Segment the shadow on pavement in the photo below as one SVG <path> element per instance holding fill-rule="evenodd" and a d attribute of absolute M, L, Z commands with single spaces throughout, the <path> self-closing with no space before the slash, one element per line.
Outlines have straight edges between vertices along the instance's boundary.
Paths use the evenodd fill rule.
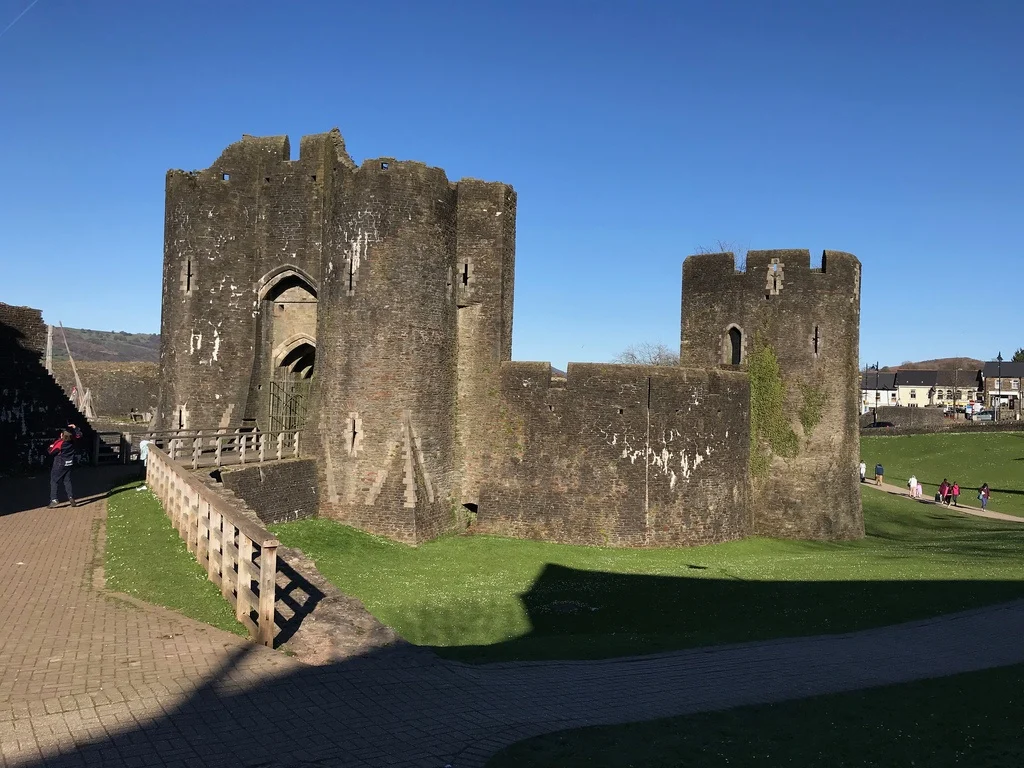
<path fill-rule="evenodd" d="M 80 467 L 75 469 L 72 476 L 73 489 L 79 504 L 85 504 L 109 496 L 117 486 L 142 478 L 139 465 L 109 465 L 97 467 Z M 0 478 L 0 516 L 7 515 L 47 506 L 49 502 L 49 471 L 28 476 L 16 476 Z M 60 487 L 61 507 L 70 509 Z"/>

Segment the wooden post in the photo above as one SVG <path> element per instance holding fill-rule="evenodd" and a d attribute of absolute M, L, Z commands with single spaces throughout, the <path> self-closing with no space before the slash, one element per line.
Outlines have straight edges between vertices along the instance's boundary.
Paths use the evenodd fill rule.
<path fill-rule="evenodd" d="M 221 582 L 221 595 L 230 602 L 232 596 L 233 560 L 234 537 L 235 527 L 228 519 L 222 517 L 221 552 L 220 564 Z"/>
<path fill-rule="evenodd" d="M 202 442 L 201 431 L 196 433 L 196 437 L 193 439 L 192 454 L 192 466 L 193 470 L 198 469 L 199 461 L 202 451 Z"/>
<path fill-rule="evenodd" d="M 239 541 L 238 568 L 236 582 L 237 599 L 236 604 L 236 619 L 241 621 L 243 617 L 248 617 L 252 607 L 249 602 L 247 595 L 251 589 L 252 571 L 253 541 L 240 531 Z"/>
<path fill-rule="evenodd" d="M 276 543 L 272 545 L 261 545 L 260 554 L 260 580 L 258 634 L 256 642 L 272 648 L 275 631 L 274 618 L 274 607 L 276 599 Z"/>
<path fill-rule="evenodd" d="M 263 463 L 265 460 L 266 434 L 261 432 L 258 436 L 259 448 L 259 463 Z"/>
<path fill-rule="evenodd" d="M 300 434 L 299 430 L 295 430 L 294 437 L 294 444 L 293 448 L 294 452 L 294 457 L 297 458 L 299 457 L 300 447 Z"/>
<path fill-rule="evenodd" d="M 278 433 L 277 440 L 277 453 L 276 457 L 279 461 L 283 458 L 284 432 L 282 431 Z"/>
<path fill-rule="evenodd" d="M 219 468 L 222 464 L 223 436 L 217 436 L 216 441 L 215 462 L 215 466 Z"/>
<path fill-rule="evenodd" d="M 220 560 L 217 539 L 222 540 L 221 528 L 222 514 L 211 505 L 210 510 L 210 528 L 207 570 L 209 579 L 214 580 Z"/>
<path fill-rule="evenodd" d="M 240 463 L 244 465 L 245 463 L 247 440 L 247 433 L 240 433 L 240 438 L 239 459 Z"/>

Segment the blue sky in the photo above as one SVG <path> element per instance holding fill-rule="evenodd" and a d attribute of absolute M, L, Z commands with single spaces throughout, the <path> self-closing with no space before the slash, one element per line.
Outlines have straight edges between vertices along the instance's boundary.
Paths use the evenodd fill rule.
<path fill-rule="evenodd" d="M 159 331 L 164 175 L 168 168 L 206 168 L 240 134 L 301 136 L 339 126 L 355 159 L 388 155 L 444 167 L 452 179 L 469 176 L 512 183 L 519 199 L 514 358 L 554 362 L 608 360 L 633 341 L 678 345 L 680 268 L 684 256 L 721 239 L 755 248 L 797 247 L 851 251 L 864 262 L 861 358 L 884 363 L 957 355 L 991 358 L 1023 345 L 1020 228 L 1024 222 L 1024 2 L 785 2 L 316 2 L 88 2 L 40 0 L 0 37 L 0 134 L 6 149 L 0 184 L 0 301 L 42 308 L 49 323 L 147 333 Z M 29 0 L 0 0 L 0 30 L 29 6 Z"/>

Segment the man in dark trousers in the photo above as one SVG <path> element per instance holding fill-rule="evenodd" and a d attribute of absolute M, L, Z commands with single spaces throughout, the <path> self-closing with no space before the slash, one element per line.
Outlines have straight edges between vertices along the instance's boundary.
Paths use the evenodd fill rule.
<path fill-rule="evenodd" d="M 75 441 L 81 438 L 81 431 L 73 424 L 68 424 L 59 437 L 49 448 L 49 454 L 54 456 L 50 478 L 50 508 L 58 507 L 58 486 L 62 481 L 71 507 L 77 506 L 73 493 L 71 477 L 74 462 L 75 446 Z"/>

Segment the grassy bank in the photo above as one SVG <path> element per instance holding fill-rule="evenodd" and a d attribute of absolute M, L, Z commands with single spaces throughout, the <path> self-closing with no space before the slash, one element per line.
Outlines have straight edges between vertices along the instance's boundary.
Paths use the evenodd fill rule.
<path fill-rule="evenodd" d="M 1024 743 L 1021 720 L 1024 715 L 1024 665 L 950 677 L 797 701 L 617 726 L 588 728 L 546 735 L 516 744 L 491 759 L 486 768 L 537 768 L 555 766 L 562 768 L 677 768 L 691 765 L 706 768 L 772 768 L 782 766 L 904 767 L 908 766 L 994 768 L 1024 765 Z"/>
<path fill-rule="evenodd" d="M 117 488 L 108 499 L 107 510 L 105 564 L 107 589 L 128 594 L 148 602 L 170 608 L 192 618 L 240 635 L 247 635 L 246 629 L 234 619 L 234 611 L 189 552 L 155 497 L 147 491 L 137 492 L 138 482 Z"/>
<path fill-rule="evenodd" d="M 876 463 L 881 462 L 885 470 L 886 481 L 902 487 L 913 473 L 922 484 L 925 496 L 934 496 L 943 479 L 958 482 L 962 490 L 961 501 L 977 507 L 977 489 L 985 482 L 993 489 L 988 509 L 1009 514 L 1024 516 L 1024 432 L 981 434 L 936 434 L 901 436 L 874 436 L 862 438 L 861 451 L 870 476 Z"/>
<path fill-rule="evenodd" d="M 413 643 L 441 647 L 445 653 L 469 660 L 593 658 L 775 637 L 849 631 L 960 610 L 1024 595 L 1024 572 L 1018 563 L 1024 544 L 1024 526 L 972 518 L 866 489 L 863 496 L 868 537 L 859 541 L 835 543 L 751 539 L 722 545 L 672 550 L 632 550 L 569 546 L 487 537 L 450 537 L 413 548 L 376 538 L 325 520 L 310 520 L 273 526 L 283 543 L 301 548 L 317 561 L 320 571 L 344 591 L 362 599 L 370 611 Z"/>

